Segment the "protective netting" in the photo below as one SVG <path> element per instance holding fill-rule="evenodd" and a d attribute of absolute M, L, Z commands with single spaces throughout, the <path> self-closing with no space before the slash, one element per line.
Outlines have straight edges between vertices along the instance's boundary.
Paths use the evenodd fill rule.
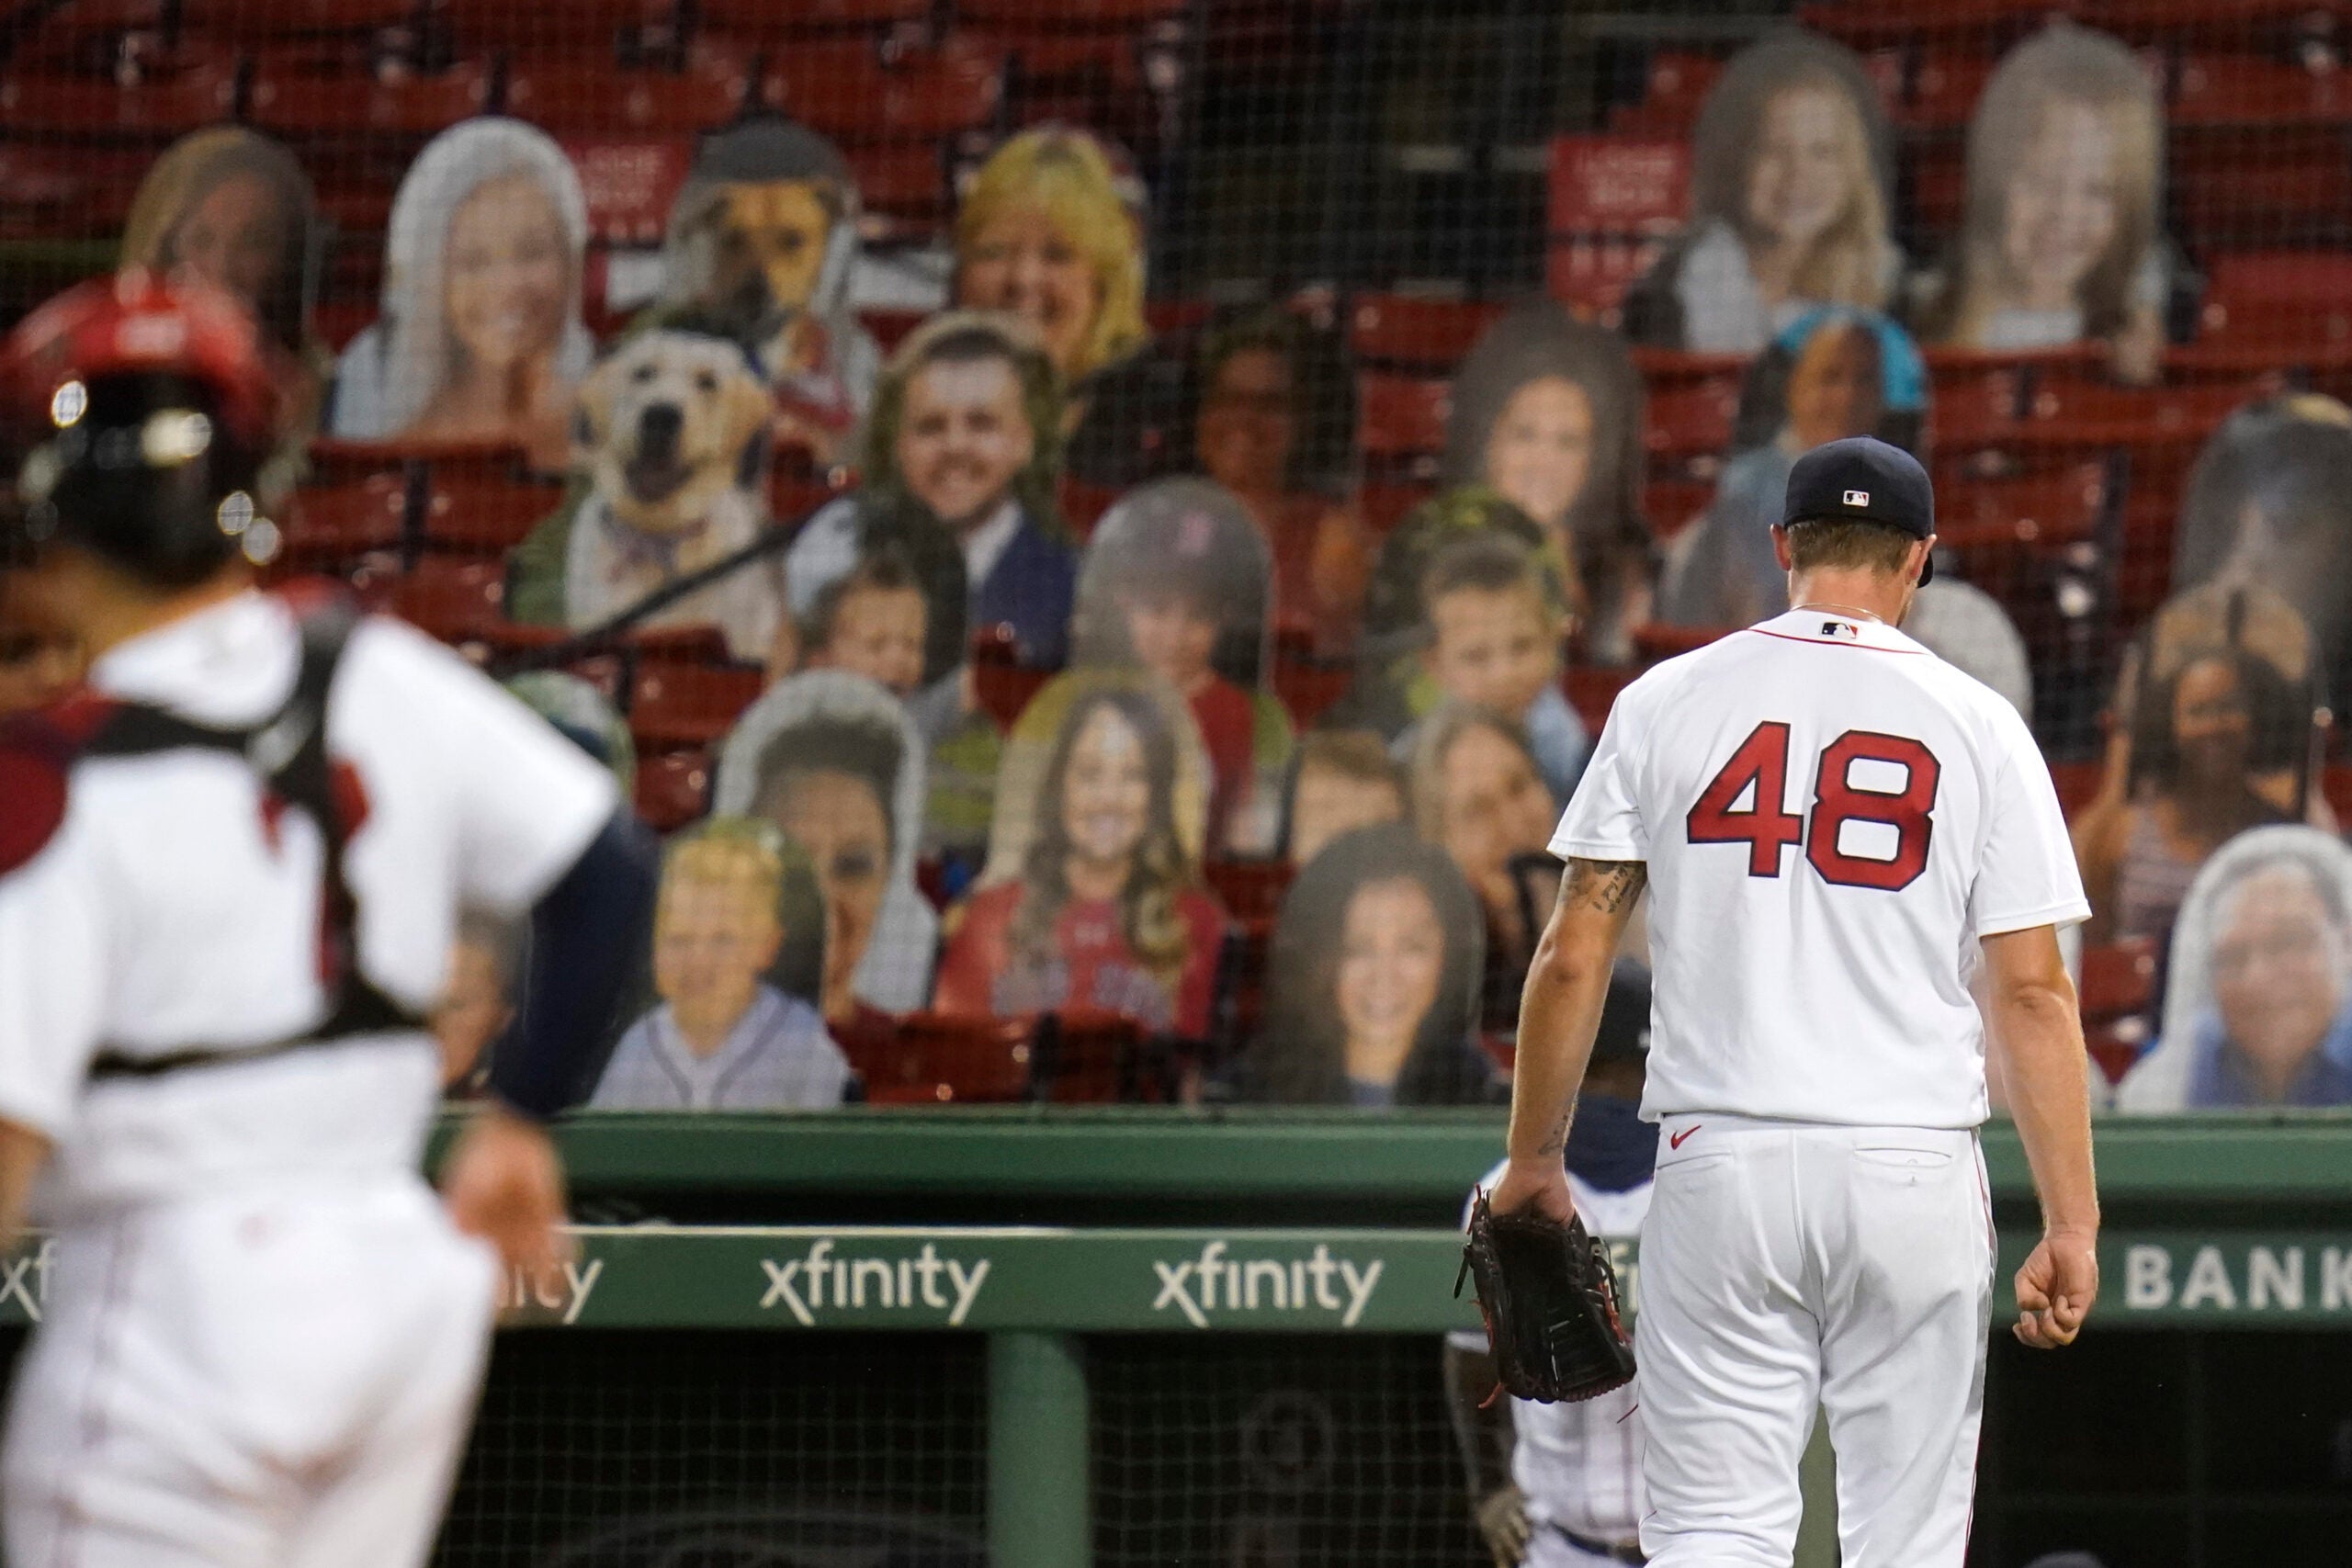
<path fill-rule="evenodd" d="M 1481 905 L 1484 1032 L 1506 1039 L 1552 816 L 1617 692 L 1640 668 L 1776 610 L 1785 591 L 1765 537 L 1792 453 L 1860 431 L 1914 448 L 1938 479 L 1942 566 L 1910 629 L 2026 710 L 2057 774 L 2095 905 L 2085 984 L 2101 1063 L 2120 1077 L 2160 1026 L 2169 931 L 2197 864 L 2233 834 L 2352 803 L 2328 716 L 2352 653 L 2352 266 L 2345 17 L 2301 0 L 2008 0 L 1573 7 L 1197 0 L 21 0 L 0 14 L 0 312 L 121 261 L 195 272 L 247 299 L 274 351 L 285 410 L 272 570 L 330 572 L 503 671 L 558 665 L 591 681 L 640 808 L 669 829 L 719 807 L 774 817 L 816 864 L 835 958 L 804 987 L 877 1099 L 1257 1093 L 1246 1054 L 1288 977 L 1268 975 L 1289 870 L 1337 830 L 1401 817 L 1450 857 Z M 830 769 L 873 797 L 825 804 L 749 748 L 734 807 L 717 761 L 740 716 L 774 683 L 820 669 L 868 677 L 902 703 L 907 745 Z M 1122 898 L 1072 892 L 1065 768 L 1091 740 L 1140 747 L 1150 789 Z M 1036 1042 L 965 1024 L 1044 1011 L 1125 1019 L 1077 1075 L 1039 1074 Z M 2203 1101 L 2342 1100 L 2352 1067 L 2308 1053 Z M 0 603 L 9 705 L 71 669 Z M 1184 700 L 1097 721 L 1102 665 L 1141 666 Z M 1523 730 L 1455 743 L 1438 709 L 1491 709 Z M 794 539 L 687 592 L 773 523 Z M 890 1021 L 929 1009 L 957 1020 L 909 1047 Z M 804 690 L 778 711 L 824 716 L 842 705 Z M 592 651 L 563 637 L 633 615 Z M 888 870 L 845 892 L 843 859 Z"/>
<path fill-rule="evenodd" d="M 883 1562 L 978 1568 L 986 1562 L 987 1429 L 983 1342 L 976 1338 L 613 1332 L 502 1336 L 436 1560 L 447 1567 L 631 1568 L 657 1563 L 779 1564 Z"/>

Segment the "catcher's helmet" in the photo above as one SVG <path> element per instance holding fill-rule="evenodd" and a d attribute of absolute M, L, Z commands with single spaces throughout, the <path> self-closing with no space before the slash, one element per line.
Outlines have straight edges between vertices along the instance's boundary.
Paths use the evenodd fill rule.
<path fill-rule="evenodd" d="M 0 559 L 26 559 L 52 541 L 85 549 L 142 580 L 165 588 L 199 581 L 238 553 L 254 519 L 255 479 L 272 444 L 275 396 L 267 367 L 249 319 L 230 298 L 201 285 L 130 269 L 62 293 L 27 317 L 0 346 L 0 449 L 7 482 L 0 493 Z"/>

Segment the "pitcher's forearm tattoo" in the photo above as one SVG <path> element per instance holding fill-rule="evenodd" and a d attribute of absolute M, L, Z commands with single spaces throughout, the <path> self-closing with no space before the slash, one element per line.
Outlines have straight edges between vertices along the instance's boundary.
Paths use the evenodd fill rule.
<path fill-rule="evenodd" d="M 1571 859 L 1560 896 L 1564 908 L 1587 908 L 1604 914 L 1616 914 L 1636 899 L 1647 883 L 1645 862 L 1610 862 Z"/>
<path fill-rule="evenodd" d="M 1548 1157 L 1563 1155 L 1577 1101 L 1573 1097 L 1538 1148 L 1539 1156 Z"/>

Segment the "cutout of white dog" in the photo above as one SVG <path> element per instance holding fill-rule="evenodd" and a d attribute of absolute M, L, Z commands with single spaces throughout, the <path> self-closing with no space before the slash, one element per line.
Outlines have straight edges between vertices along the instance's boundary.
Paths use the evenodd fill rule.
<path fill-rule="evenodd" d="M 574 464 L 593 483 L 571 530 L 565 576 L 566 619 L 574 629 L 595 626 L 676 578 L 696 570 L 751 542 L 767 522 L 761 479 L 772 400 L 768 389 L 741 347 L 721 338 L 674 330 L 655 330 L 622 344 L 583 380 L 575 404 Z M 765 660 L 784 614 L 782 568 L 773 558 L 756 562 L 661 611 L 645 624 L 655 626 L 716 625 L 737 659 Z"/>

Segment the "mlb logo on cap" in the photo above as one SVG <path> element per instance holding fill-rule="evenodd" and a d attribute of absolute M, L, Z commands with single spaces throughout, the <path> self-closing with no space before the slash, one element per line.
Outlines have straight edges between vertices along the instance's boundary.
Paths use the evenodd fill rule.
<path fill-rule="evenodd" d="M 1849 489 L 1844 491 L 1843 498 L 1844 504 L 1850 507 L 1867 507 L 1871 501 L 1870 493 L 1866 491 Z"/>

